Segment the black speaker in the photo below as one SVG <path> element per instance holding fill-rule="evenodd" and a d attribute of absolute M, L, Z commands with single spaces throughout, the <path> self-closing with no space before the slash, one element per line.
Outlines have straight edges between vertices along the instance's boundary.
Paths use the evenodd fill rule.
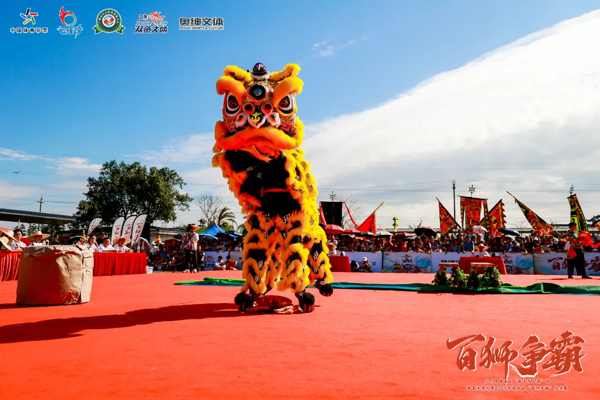
<path fill-rule="evenodd" d="M 343 202 L 321 202 L 321 205 L 326 223 L 331 224 L 337 225 L 343 228 L 342 221 L 342 212 Z"/>

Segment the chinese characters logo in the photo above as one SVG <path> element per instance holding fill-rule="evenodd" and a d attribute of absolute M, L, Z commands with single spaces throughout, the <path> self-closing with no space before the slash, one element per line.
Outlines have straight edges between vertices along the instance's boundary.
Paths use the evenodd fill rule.
<path fill-rule="evenodd" d="M 20 15 L 23 20 L 22 24 L 27 25 L 31 22 L 32 27 L 13 27 L 9 28 L 11 33 L 48 33 L 48 27 L 33 27 L 37 23 L 35 18 L 40 15 L 36 12 L 31 11 L 31 8 L 27 8 L 26 13 L 20 13 Z"/>
<path fill-rule="evenodd" d="M 110 9 L 104 9 L 98 14 L 97 19 L 97 25 L 93 27 L 95 34 L 103 32 L 108 33 L 112 33 L 116 32 L 122 35 L 125 27 L 121 25 L 122 21 L 120 14 L 116 10 Z"/>
<path fill-rule="evenodd" d="M 61 7 L 59 13 L 59 17 L 63 25 L 57 28 L 57 29 L 61 35 L 70 35 L 76 38 L 83 30 L 82 25 L 75 26 L 77 22 L 77 18 L 72 11 L 64 11 L 64 7 Z"/>
<path fill-rule="evenodd" d="M 140 14 L 139 19 L 136 23 L 134 34 L 164 34 L 168 33 L 167 21 L 164 20 L 165 16 L 159 14 L 161 13 L 156 11 L 149 14 Z"/>
<path fill-rule="evenodd" d="M 34 26 L 36 24 L 35 17 L 39 15 L 38 14 L 37 12 L 31 12 L 31 8 L 27 8 L 27 9 L 25 14 L 21 13 L 20 12 L 20 16 L 24 19 L 23 24 L 23 25 L 27 25 L 30 21 Z"/>
<path fill-rule="evenodd" d="M 189 18 L 179 18 L 179 30 L 224 30 L 224 19 L 219 17 L 212 18 L 200 17 L 193 17 Z"/>
<path fill-rule="evenodd" d="M 494 347 L 496 339 L 492 337 L 487 338 L 482 334 L 478 334 L 467 336 L 454 340 L 448 339 L 446 343 L 448 349 L 452 350 L 460 346 L 457 361 L 457 366 L 462 371 L 466 370 L 476 371 L 478 366 L 489 369 L 496 364 L 502 364 L 504 368 L 505 379 L 508 379 L 511 368 L 517 372 L 520 377 L 536 377 L 539 371 L 537 365 L 543 363 L 540 367 L 544 370 L 554 369 L 551 377 L 566 374 L 573 369 L 581 374 L 583 370 L 581 359 L 585 356 L 581 344 L 586 342 L 581 336 L 575 336 L 571 331 L 566 331 L 550 342 L 549 346 L 542 342 L 537 335 L 531 335 L 518 350 L 512 349 L 513 341 L 507 341 L 499 347 Z M 475 348 L 471 347 L 476 341 L 484 344 L 479 354 Z M 478 363 L 478 354 L 480 358 Z"/>

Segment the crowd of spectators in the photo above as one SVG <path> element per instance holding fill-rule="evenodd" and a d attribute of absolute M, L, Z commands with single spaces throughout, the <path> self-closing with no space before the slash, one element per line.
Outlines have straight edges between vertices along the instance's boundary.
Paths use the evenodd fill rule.
<path fill-rule="evenodd" d="M 181 241 L 173 239 L 166 240 L 164 243 L 159 235 L 156 240 L 151 244 L 148 252 L 148 265 L 159 271 L 189 271 L 189 266 L 185 256 L 185 251 L 181 246 Z M 230 253 L 229 252 L 242 252 L 242 239 L 227 238 L 219 240 L 216 240 L 200 236 L 196 249 L 198 268 L 203 271 L 206 261 L 205 251 Z M 229 254 L 224 257 L 219 255 L 214 263 L 213 270 L 230 270 L 237 269 L 237 260 L 232 260 Z"/>
<path fill-rule="evenodd" d="M 359 237 L 348 235 L 330 236 L 329 241 L 335 248 L 334 252 L 337 254 L 351 252 L 415 252 L 422 253 L 443 252 L 472 253 L 483 250 L 488 252 L 492 255 L 502 253 L 521 253 L 525 254 L 542 253 L 556 253 L 565 252 L 566 239 L 552 236 L 539 236 L 535 233 L 516 237 L 508 236 L 492 237 L 486 234 L 475 234 L 469 230 L 442 236 L 412 235 L 406 238 L 406 234 L 394 235 L 385 238 L 377 237 Z M 592 237 L 594 243 L 600 243 L 600 236 L 596 235 Z M 589 247 L 587 251 L 597 251 L 597 249 Z"/>

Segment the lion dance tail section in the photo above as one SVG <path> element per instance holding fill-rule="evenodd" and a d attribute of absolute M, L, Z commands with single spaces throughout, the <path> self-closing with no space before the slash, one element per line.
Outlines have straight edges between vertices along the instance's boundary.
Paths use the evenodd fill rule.
<path fill-rule="evenodd" d="M 296 76 L 300 69 L 296 64 L 289 64 L 282 71 L 270 73 L 263 64 L 256 64 L 251 72 L 232 66 L 225 67 L 224 76 L 217 81 L 217 93 L 224 95 L 223 120 L 216 123 L 213 166 L 220 167 L 232 191 L 239 200 L 243 213 L 247 215 L 245 226 L 248 232 L 244 239 L 243 262 L 243 276 L 245 284 L 235 300 L 242 311 L 254 306 L 257 299 L 272 289 L 291 290 L 299 300 L 300 306 L 305 312 L 313 311 L 315 298 L 304 290 L 313 283 L 322 295 L 329 296 L 333 293 L 326 235 L 320 226 L 316 202 L 317 192 L 314 178 L 309 171 L 310 165 L 304 159 L 304 153 L 300 148 L 303 136 L 303 124 L 296 116 L 297 110 L 295 96 L 302 91 L 303 82 Z"/>

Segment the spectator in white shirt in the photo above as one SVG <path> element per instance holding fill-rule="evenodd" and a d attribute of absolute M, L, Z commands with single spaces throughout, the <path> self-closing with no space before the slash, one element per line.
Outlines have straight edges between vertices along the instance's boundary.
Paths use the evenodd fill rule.
<path fill-rule="evenodd" d="M 486 251 L 488 248 L 489 247 L 485 246 L 483 242 L 479 242 L 477 246 L 477 250 L 473 252 L 474 257 L 490 257 L 489 253 Z"/>
<path fill-rule="evenodd" d="M 185 251 L 185 261 L 186 269 L 182 272 L 187 273 L 191 272 L 196 274 L 198 266 L 197 253 L 197 248 L 199 240 L 199 235 L 195 232 L 198 228 L 192 224 L 188 224 L 187 229 L 188 233 L 183 237 L 183 242 L 180 249 Z"/>
<path fill-rule="evenodd" d="M 98 252 L 98 246 L 96 241 L 96 237 L 93 235 L 89 237 L 87 242 L 86 245 L 92 252 Z"/>
<path fill-rule="evenodd" d="M 106 237 L 101 245 L 99 246 L 98 251 L 101 252 L 110 252 L 115 251 L 115 250 L 111 244 L 110 242 L 110 238 Z"/>
<path fill-rule="evenodd" d="M 127 237 L 118 237 L 113 240 L 113 249 L 117 251 L 118 252 L 130 252 L 134 251 L 132 250 L 128 247 L 127 248 L 127 244 L 131 242 L 131 239 Z"/>
<path fill-rule="evenodd" d="M 4 231 L 4 236 L 6 236 L 8 240 L 8 244 L 11 248 L 13 250 L 22 250 L 22 248 L 27 247 L 25 243 L 21 242 L 22 233 L 19 229 L 14 232 L 10 230 L 9 230 L 5 232 Z"/>
<path fill-rule="evenodd" d="M 13 251 L 12 247 L 9 243 L 9 238 L 5 236 L 1 237 L 0 238 L 0 251 Z"/>
<path fill-rule="evenodd" d="M 26 238 L 31 242 L 29 246 L 32 247 L 42 246 L 46 246 L 48 244 L 43 240 L 46 239 L 51 236 L 48 234 L 44 234 L 40 231 L 38 231 L 31 235 Z"/>
<path fill-rule="evenodd" d="M 226 268 L 226 264 L 222 256 L 218 256 L 217 262 L 214 265 L 213 270 L 225 270 Z"/>

